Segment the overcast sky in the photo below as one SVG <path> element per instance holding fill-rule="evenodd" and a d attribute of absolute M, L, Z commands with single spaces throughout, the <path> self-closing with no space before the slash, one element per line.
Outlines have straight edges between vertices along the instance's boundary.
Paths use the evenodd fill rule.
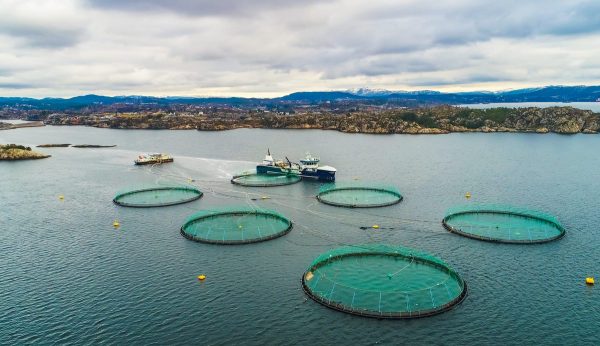
<path fill-rule="evenodd" d="M 251 0 L 0 0 L 0 96 L 64 97 L 91 93 L 114 95 L 265 96 L 279 96 L 293 91 L 338 90 L 363 87 L 402 90 L 434 89 L 443 91 L 496 90 L 556 84 L 573 85 L 600 85 L 600 0 L 567 0 L 561 1 L 529 0 Z"/>

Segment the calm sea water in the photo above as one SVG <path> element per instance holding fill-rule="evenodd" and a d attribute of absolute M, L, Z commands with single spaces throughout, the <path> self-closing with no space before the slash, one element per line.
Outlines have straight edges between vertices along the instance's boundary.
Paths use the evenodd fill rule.
<path fill-rule="evenodd" d="M 584 285 L 585 276 L 600 278 L 598 197 L 600 193 L 600 135 L 512 134 L 454 134 L 433 136 L 344 134 L 330 131 L 245 129 L 225 132 L 113 130 L 78 127 L 44 127 L 0 131 L 0 142 L 33 145 L 47 143 L 116 144 L 117 148 L 97 149 L 55 148 L 38 150 L 53 155 L 45 160 L 0 163 L 0 281 L 0 344 L 262 344 L 595 344 L 599 343 L 600 289 Z M 300 286 L 301 275 L 317 255 L 341 244 L 384 242 L 417 248 L 441 257 L 457 270 L 469 284 L 469 297 L 452 311 L 426 319 L 393 321 L 362 318 L 336 312 L 307 299 Z M 371 210 L 348 210 L 319 204 L 314 197 L 320 184 L 304 182 L 289 186 L 265 189 L 239 187 L 228 183 L 232 174 L 251 168 L 269 149 L 277 157 L 301 158 L 306 150 L 321 156 L 322 162 L 338 168 L 338 181 L 375 181 L 397 186 L 406 197 L 399 205 Z M 568 231 L 562 240 L 542 245 L 504 245 L 468 239 L 445 231 L 439 223 L 447 208 L 465 202 L 464 193 L 472 192 L 471 202 L 506 203 L 536 208 L 555 214 Z M 285 237 L 262 243 L 242 246 L 215 246 L 188 241 L 179 234 L 179 228 L 188 215 L 203 208 L 253 203 L 278 210 L 293 219 L 296 227 Z M 119 208 L 110 201 L 116 191 L 124 187 L 166 181 L 186 182 L 190 177 L 207 195 L 191 204 L 154 209 Z M 141 151 L 173 153 L 176 162 L 158 167 L 136 167 L 131 162 Z M 378 223 L 382 230 L 360 229 Z M 251 201 L 251 197 L 270 196 L 269 200 Z M 205 283 L 195 280 L 200 273 L 207 276 Z M 118 230 L 111 226 L 116 218 L 122 223 Z"/>
<path fill-rule="evenodd" d="M 600 112 L 600 102 L 533 102 L 521 102 L 517 103 L 492 103 L 470 104 L 464 104 L 459 106 L 477 109 L 484 109 L 500 107 L 513 108 L 538 107 L 540 108 L 557 107 L 571 107 L 586 110 L 591 110 L 594 112 Z"/>

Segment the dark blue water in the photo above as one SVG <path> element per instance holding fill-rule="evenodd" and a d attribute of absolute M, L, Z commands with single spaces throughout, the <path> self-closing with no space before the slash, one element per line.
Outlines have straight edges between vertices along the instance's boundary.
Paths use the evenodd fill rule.
<path fill-rule="evenodd" d="M 39 150 L 54 155 L 44 160 L 0 163 L 0 344 L 296 344 L 597 344 L 600 321 L 599 289 L 584 285 L 585 276 L 600 277 L 598 197 L 600 193 L 600 135 L 510 134 L 456 134 L 433 136 L 345 134 L 327 131 L 285 130 L 240 130 L 224 132 L 111 130 L 77 127 L 46 127 L 0 131 L 0 142 L 33 145 L 45 143 L 116 144 L 117 148 L 101 149 L 52 148 Z M 418 248 L 444 259 L 462 275 L 470 287 L 467 299 L 452 311 L 426 319 L 388 321 L 356 317 L 331 310 L 307 299 L 300 286 L 301 274 L 317 255 L 341 244 L 382 242 Z M 321 156 L 322 162 L 338 168 L 338 180 L 378 181 L 399 187 L 405 198 L 399 205 L 372 210 L 351 210 L 318 204 L 314 197 L 320 185 L 304 182 L 289 186 L 265 189 L 240 187 L 229 184 L 229 177 L 261 160 L 267 148 L 277 157 L 301 158 L 306 150 Z M 556 215 L 568 231 L 563 240 L 541 245 L 505 245 L 471 240 L 445 231 L 439 223 L 448 207 L 466 202 L 464 195 L 469 190 L 472 202 L 514 204 L 543 210 Z M 255 204 L 280 211 L 296 222 L 293 230 L 284 237 L 263 243 L 239 246 L 217 246 L 187 241 L 178 232 L 187 215 L 205 207 Z M 191 204 L 155 209 L 120 208 L 111 203 L 114 193 L 124 187 L 166 181 L 186 182 L 189 177 L 207 194 Z M 175 156 L 175 163 L 156 167 L 134 167 L 132 161 L 140 152 L 169 152 Z M 379 223 L 380 230 L 359 228 Z M 205 282 L 196 281 L 199 273 L 208 276 Z M 111 226 L 116 218 L 122 224 L 118 230 Z M 272 199 L 252 201 L 264 194 Z"/>

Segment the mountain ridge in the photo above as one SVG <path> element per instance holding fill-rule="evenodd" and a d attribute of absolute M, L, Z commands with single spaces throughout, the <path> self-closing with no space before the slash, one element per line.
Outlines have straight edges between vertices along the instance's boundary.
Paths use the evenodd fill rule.
<path fill-rule="evenodd" d="M 83 108 L 98 105 L 127 104 L 133 104 L 137 105 L 146 104 L 171 105 L 176 104 L 222 104 L 236 106 L 252 106 L 270 104 L 300 103 L 315 104 L 327 102 L 356 102 L 380 104 L 388 102 L 411 102 L 417 105 L 444 104 L 495 103 L 512 102 L 591 102 L 600 101 L 600 86 L 547 86 L 538 88 L 530 88 L 500 91 L 480 91 L 448 93 L 431 90 L 409 91 L 397 91 L 363 88 L 341 91 L 304 91 L 273 98 L 215 97 L 183 97 L 174 96 L 160 97 L 139 95 L 117 96 L 107 96 L 92 94 L 82 95 L 69 98 L 60 98 L 0 97 L 0 107 L 12 107 L 46 109 L 54 110 Z"/>

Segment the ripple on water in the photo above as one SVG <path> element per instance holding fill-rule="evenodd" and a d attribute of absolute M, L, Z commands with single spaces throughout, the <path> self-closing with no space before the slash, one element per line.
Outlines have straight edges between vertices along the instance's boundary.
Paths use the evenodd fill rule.
<path fill-rule="evenodd" d="M 37 144 L 59 138 L 69 142 L 115 143 L 121 151 L 168 151 L 175 155 L 227 160 L 226 164 L 209 160 L 184 160 L 155 169 L 133 167 L 127 153 L 111 149 L 96 152 L 57 149 L 52 158 L 39 164 L 0 164 L 2 198 L 0 244 L 0 344 L 93 344 L 97 343 L 224 344 L 329 344 L 420 343 L 424 344 L 515 343 L 558 344 L 570 339 L 593 345 L 600 313 L 596 308 L 599 290 L 585 286 L 582 279 L 598 270 L 595 247 L 600 235 L 596 198 L 600 193 L 600 162 L 593 159 L 600 137 L 515 134 L 456 134 L 445 136 L 367 136 L 318 131 L 279 131 L 245 130 L 215 134 L 173 131 L 119 131 L 85 128 L 49 127 L 16 132 L 3 131 L 1 141 Z M 443 314 L 426 319 L 406 321 L 383 321 L 359 318 L 326 308 L 306 298 L 300 287 L 300 277 L 315 256 L 341 244 L 384 242 L 417 248 L 440 257 L 460 273 L 469 285 L 469 296 L 460 306 Z M 306 150 L 320 152 L 324 162 L 337 167 L 340 180 L 358 177 L 399 187 L 405 198 L 401 204 L 372 211 L 351 211 L 319 204 L 314 199 L 320 185 L 306 182 L 267 191 L 233 186 L 226 177 L 245 168 L 240 162 L 260 158 L 265 143 L 279 143 L 278 152 L 297 158 Z M 568 231 L 563 240 L 535 246 L 489 244 L 445 232 L 439 221 L 448 207 L 464 203 L 464 192 L 469 191 L 477 203 L 506 203 L 528 206 L 555 214 Z M 276 209 L 296 222 L 294 230 L 284 237 L 260 244 L 226 247 L 189 242 L 179 234 L 179 228 L 188 215 L 202 208 L 244 203 L 254 196 L 245 193 L 269 194 L 270 200 L 250 201 L 264 207 Z M 203 200 L 148 212 L 115 207 L 110 201 L 119 187 L 179 178 L 184 184 L 190 176 L 197 178 L 196 184 L 207 192 Z M 201 272 L 208 276 L 204 283 L 195 279 Z M 380 230 L 359 228 L 378 223 Z M 116 218 L 122 223 L 118 230 L 111 226 Z M 56 196 L 65 195 L 63 203 Z"/>

